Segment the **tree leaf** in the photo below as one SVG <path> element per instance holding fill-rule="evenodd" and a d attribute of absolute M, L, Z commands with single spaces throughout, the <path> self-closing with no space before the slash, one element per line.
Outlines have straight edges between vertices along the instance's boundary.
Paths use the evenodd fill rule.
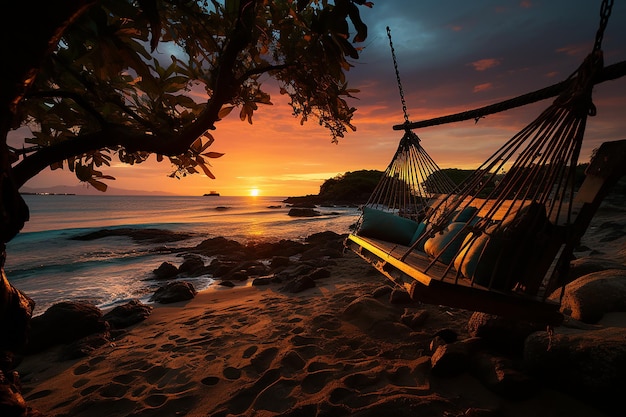
<path fill-rule="evenodd" d="M 214 175 L 205 164 L 199 164 L 199 165 L 202 169 L 207 177 L 212 178 L 210 179 L 214 179 L 216 178 Z"/>
<path fill-rule="evenodd" d="M 226 154 L 223 153 L 213 152 L 210 152 L 202 154 L 203 156 L 207 156 L 209 158 L 219 158 Z"/>
<path fill-rule="evenodd" d="M 218 118 L 222 119 L 229 115 L 234 108 L 234 106 L 225 106 L 221 108 L 218 114 Z"/>
<path fill-rule="evenodd" d="M 107 190 L 108 186 L 104 183 L 97 180 L 93 178 L 92 178 L 88 180 L 88 183 L 92 186 L 97 190 L 103 192 L 104 192 Z"/>

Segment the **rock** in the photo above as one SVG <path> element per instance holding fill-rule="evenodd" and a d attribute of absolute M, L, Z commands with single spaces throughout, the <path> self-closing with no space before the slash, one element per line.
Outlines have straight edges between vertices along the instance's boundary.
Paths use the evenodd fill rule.
<path fill-rule="evenodd" d="M 299 262 L 299 263 L 290 265 L 290 266 L 284 269 L 280 272 L 275 275 L 281 279 L 288 280 L 296 278 L 300 276 L 304 276 L 310 273 L 314 268 L 312 265 L 307 264 Z"/>
<path fill-rule="evenodd" d="M 329 269 L 325 268 L 316 268 L 306 275 L 313 280 L 316 280 L 330 277 L 331 276 L 331 272 Z"/>
<path fill-rule="evenodd" d="M 104 314 L 103 318 L 110 324 L 111 328 L 118 329 L 125 328 L 142 321 L 149 317 L 152 311 L 152 307 L 144 304 L 137 300 L 132 300 L 127 303 L 119 306 L 117 306 L 110 311 Z"/>
<path fill-rule="evenodd" d="M 611 269 L 626 269 L 626 265 L 620 263 L 612 260 L 592 257 L 585 257 L 583 258 L 577 259 L 570 262 L 570 266 L 568 278 L 570 282 L 571 282 L 581 277 L 591 273 Z"/>
<path fill-rule="evenodd" d="M 342 313 L 342 317 L 363 330 L 368 330 L 380 323 L 386 324 L 390 322 L 394 322 L 398 321 L 398 313 L 396 309 L 388 305 L 383 303 L 372 297 L 366 296 L 360 296 L 349 304 Z"/>
<path fill-rule="evenodd" d="M 216 237 L 214 238 L 206 239 L 195 247 L 193 251 L 197 253 L 200 253 L 206 256 L 225 255 L 233 256 L 235 254 L 239 254 L 239 256 L 245 256 L 246 251 L 244 246 L 238 242 L 221 237 Z"/>
<path fill-rule="evenodd" d="M 545 332 L 532 333 L 526 340 L 523 357 L 525 369 L 548 385 L 561 391 L 580 398 L 612 416 L 621 416 L 623 411 L 624 379 L 624 371 L 626 367 L 626 328 L 611 327 L 595 330 L 583 330 L 558 327 L 552 335 Z"/>
<path fill-rule="evenodd" d="M 156 279 L 161 280 L 171 279 L 177 275 L 179 271 L 177 267 L 169 262 L 163 262 L 157 269 L 153 270 Z"/>
<path fill-rule="evenodd" d="M 503 356 L 492 355 L 483 352 L 471 356 L 470 367 L 471 374 L 475 377 L 486 387 L 497 394 L 505 398 L 513 400 L 521 400 L 530 398 L 538 392 L 538 382 L 526 374 L 515 368 L 512 360 Z"/>
<path fill-rule="evenodd" d="M 458 342 L 457 343 L 445 344 L 439 345 L 431 357 L 431 370 L 434 375 L 443 376 L 454 376 L 465 372 L 468 367 L 469 357 L 469 353 L 466 345 Z"/>
<path fill-rule="evenodd" d="M 249 257 L 252 259 L 271 258 L 277 256 L 288 257 L 293 256 L 303 251 L 308 247 L 304 243 L 284 239 L 277 242 L 260 242 L 246 246 L 249 253 Z"/>
<path fill-rule="evenodd" d="M 273 269 L 284 267 L 290 265 L 291 261 L 290 257 L 286 256 L 273 256 L 270 262 L 270 268 Z"/>
<path fill-rule="evenodd" d="M 269 276 L 267 277 L 261 277 L 255 278 L 252 282 L 252 286 L 263 286 L 268 285 L 272 283 L 273 277 Z"/>
<path fill-rule="evenodd" d="M 170 282 L 165 286 L 160 288 L 154 293 L 150 299 L 150 301 L 157 302 L 163 304 L 189 300 L 194 298 L 197 292 L 191 283 L 183 281 Z"/>
<path fill-rule="evenodd" d="M 312 208 L 304 207 L 306 208 L 294 207 L 289 210 L 288 215 L 294 217 L 314 217 L 319 216 L 322 214 L 320 212 Z"/>
<path fill-rule="evenodd" d="M 375 298 L 379 298 L 391 294 L 391 293 L 393 289 L 390 285 L 382 285 L 376 289 L 372 292 L 372 296 Z"/>
<path fill-rule="evenodd" d="M 341 245 L 345 236 L 336 233 L 332 231 L 325 231 L 323 232 L 315 233 L 310 235 L 306 238 L 306 242 L 312 244 L 316 245 L 323 244 L 329 242 L 339 242 Z"/>
<path fill-rule="evenodd" d="M 184 259 L 183 263 L 178 267 L 178 272 L 186 274 L 188 276 L 196 276 L 204 274 L 206 272 L 205 267 L 203 260 L 199 256 L 187 255 Z"/>
<path fill-rule="evenodd" d="M 27 415 L 27 406 L 21 394 L 13 384 L 10 384 L 0 381 L 0 416 L 7 417 L 22 417 Z"/>
<path fill-rule="evenodd" d="M 401 317 L 401 322 L 410 328 L 416 330 L 424 325 L 429 315 L 427 310 L 410 311 L 406 308 L 404 313 Z"/>
<path fill-rule="evenodd" d="M 101 311 L 95 306 L 88 304 L 76 302 L 60 302 L 47 309 L 42 315 L 35 317 L 31 320 L 31 326 L 30 339 L 26 349 L 28 353 L 34 353 L 42 351 L 54 345 L 61 344 L 67 344 L 92 334 L 107 331 L 109 326 L 104 319 Z"/>
<path fill-rule="evenodd" d="M 524 341 L 528 335 L 539 330 L 545 330 L 546 326 L 542 323 L 534 323 L 478 312 L 473 313 L 468 322 L 468 332 L 473 337 L 480 337 L 490 346 L 502 352 L 513 353 L 522 353 Z"/>
<path fill-rule="evenodd" d="M 626 312 L 626 269 L 611 269 L 590 273 L 566 285 L 561 305 L 561 311 L 575 319 L 587 323 L 597 323 L 606 312 Z M 561 291 L 557 290 L 550 298 L 559 297 Z"/>
<path fill-rule="evenodd" d="M 399 287 L 394 287 L 389 297 L 389 302 L 392 304 L 413 304 L 414 302 L 411 297 L 409 293 L 403 288 Z"/>
<path fill-rule="evenodd" d="M 298 293 L 310 288 L 314 288 L 316 285 L 314 280 L 307 276 L 302 276 L 294 279 L 289 282 L 283 287 L 283 291 L 294 293 Z"/>

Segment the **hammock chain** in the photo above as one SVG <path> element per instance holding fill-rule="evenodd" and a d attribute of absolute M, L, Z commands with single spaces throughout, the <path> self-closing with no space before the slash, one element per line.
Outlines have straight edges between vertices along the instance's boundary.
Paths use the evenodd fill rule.
<path fill-rule="evenodd" d="M 404 116 L 405 124 L 409 125 L 409 116 L 408 116 L 406 103 L 402 86 L 396 57 L 391 37 L 391 31 L 388 25 L 386 28 L 390 46 L 397 82 L 402 104 L 402 108 Z"/>
<path fill-rule="evenodd" d="M 600 51 L 605 29 L 608 23 L 612 8 L 613 4 L 613 0 L 603 0 L 601 7 L 600 14 L 601 19 L 598 30 L 597 30 L 595 42 L 593 50 L 595 52 Z"/>

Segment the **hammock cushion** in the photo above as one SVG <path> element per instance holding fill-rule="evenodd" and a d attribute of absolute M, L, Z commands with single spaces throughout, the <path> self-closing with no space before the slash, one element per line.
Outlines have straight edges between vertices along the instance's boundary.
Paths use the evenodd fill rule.
<path fill-rule="evenodd" d="M 424 246 L 424 251 L 430 256 L 437 259 L 444 264 L 448 264 L 453 261 L 462 244 L 466 234 L 470 231 L 465 222 L 455 222 L 450 224 L 444 229 L 425 241 Z"/>
<path fill-rule="evenodd" d="M 375 209 L 365 206 L 363 210 L 362 222 L 358 234 L 365 237 L 370 237 L 407 246 L 409 246 L 418 227 L 418 223 L 410 219 L 404 218 L 389 212 Z"/>
<path fill-rule="evenodd" d="M 497 289 L 509 289 L 517 283 L 523 281 L 533 262 L 537 261 L 535 252 L 540 252 L 543 246 L 538 238 L 549 225 L 545 212 L 545 206 L 538 203 L 533 203 L 522 208 L 516 216 L 511 216 L 501 224 L 492 225 L 480 236 L 472 240 L 471 244 L 459 252 L 454 261 L 454 266 L 463 276 L 473 280 L 477 285 L 488 286 Z M 466 239 L 471 239 L 471 234 Z"/>
<path fill-rule="evenodd" d="M 409 246 L 411 246 L 423 235 L 426 230 L 427 226 L 424 222 L 420 222 L 417 227 L 413 236 L 409 244 Z M 417 248 L 417 249 L 423 251 L 423 241 L 420 246 L 419 244 Z"/>
<path fill-rule="evenodd" d="M 478 208 L 472 206 L 468 206 L 457 212 L 455 217 L 453 218 L 451 222 L 468 222 L 472 217 L 478 210 Z"/>

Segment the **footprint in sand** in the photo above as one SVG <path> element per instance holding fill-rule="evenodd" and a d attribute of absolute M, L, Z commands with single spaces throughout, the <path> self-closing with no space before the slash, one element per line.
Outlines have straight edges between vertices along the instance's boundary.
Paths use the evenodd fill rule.
<path fill-rule="evenodd" d="M 265 372 L 270 366 L 272 362 L 276 357 L 279 351 L 278 347 L 271 347 L 260 352 L 255 356 L 251 360 L 251 364 L 254 370 L 259 373 Z"/>
<path fill-rule="evenodd" d="M 242 356 L 244 358 L 249 358 L 258 350 L 258 346 L 253 345 L 253 346 L 248 347 L 244 352 Z"/>
<path fill-rule="evenodd" d="M 311 394 L 316 393 L 320 391 L 326 386 L 327 382 L 333 378 L 334 372 L 330 370 L 323 370 L 310 373 L 302 380 L 301 385 L 301 390 L 306 393 Z"/>
<path fill-rule="evenodd" d="M 75 388 L 79 388 L 83 386 L 88 383 L 89 383 L 90 379 L 86 378 L 80 378 L 72 384 L 72 387 Z"/>
<path fill-rule="evenodd" d="M 125 384 L 130 384 L 132 381 L 136 379 L 136 376 L 129 374 L 121 374 L 112 378 L 113 381 L 118 383 Z"/>
<path fill-rule="evenodd" d="M 86 364 L 82 364 L 77 367 L 73 370 L 74 375 L 81 375 L 86 373 L 92 368 L 88 365 Z"/>
<path fill-rule="evenodd" d="M 210 377 L 206 377 L 201 380 L 201 383 L 205 385 L 210 386 L 216 385 L 219 381 L 219 378 L 214 376 L 208 376 Z"/>
<path fill-rule="evenodd" d="M 226 367 L 223 371 L 223 376 L 227 379 L 232 380 L 236 380 L 240 378 L 242 373 L 243 372 L 239 369 L 232 367 Z"/>
<path fill-rule="evenodd" d="M 52 394 L 52 390 L 40 390 L 42 391 L 37 391 L 31 394 L 26 397 L 26 401 L 31 401 L 37 399 L 46 397 L 51 394 Z"/>
<path fill-rule="evenodd" d="M 280 369 L 270 369 L 261 376 L 252 386 L 242 389 L 231 398 L 229 399 L 228 404 L 229 411 L 233 414 L 240 414 L 245 412 L 252 405 L 259 393 L 279 379 L 280 375 Z"/>
<path fill-rule="evenodd" d="M 253 408 L 256 410 L 265 410 L 277 413 L 283 413 L 288 410 L 296 404 L 296 399 L 290 395 L 294 388 L 298 386 L 298 382 L 293 380 L 284 379 L 280 379 L 264 389 L 257 397 L 253 404 Z"/>
<path fill-rule="evenodd" d="M 128 390 L 130 386 L 117 383 L 110 383 L 105 385 L 99 390 L 99 394 L 103 397 L 108 398 L 120 398 L 124 397 Z"/>
<path fill-rule="evenodd" d="M 155 408 L 159 407 L 164 404 L 167 400 L 169 398 L 165 395 L 161 394 L 153 394 L 145 398 L 144 403 L 150 407 Z"/>

